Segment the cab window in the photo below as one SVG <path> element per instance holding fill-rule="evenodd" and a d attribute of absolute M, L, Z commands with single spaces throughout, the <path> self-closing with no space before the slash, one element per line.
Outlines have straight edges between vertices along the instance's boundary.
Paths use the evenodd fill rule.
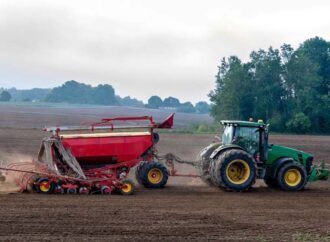
<path fill-rule="evenodd" d="M 238 127 L 240 126 L 236 127 L 234 136 L 233 143 L 238 145 L 246 149 L 250 154 L 254 155 L 259 149 L 259 130 L 258 128 L 248 127 Z"/>
<path fill-rule="evenodd" d="M 223 145 L 230 144 L 232 143 L 233 133 L 234 129 L 233 126 L 229 125 L 227 127 L 226 125 L 222 136 L 222 143 Z"/>

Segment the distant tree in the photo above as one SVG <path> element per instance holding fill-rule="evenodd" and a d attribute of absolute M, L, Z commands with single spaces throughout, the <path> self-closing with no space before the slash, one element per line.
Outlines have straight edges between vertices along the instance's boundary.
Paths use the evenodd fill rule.
<path fill-rule="evenodd" d="M 6 102 L 10 101 L 11 97 L 10 93 L 7 91 L 2 91 L 0 95 L 0 101 L 2 101 Z"/>
<path fill-rule="evenodd" d="M 252 86 L 252 80 L 251 76 L 248 71 L 248 65 L 243 64 L 240 59 L 235 56 L 232 56 L 227 59 L 222 59 L 216 78 L 216 88 L 209 94 L 211 102 L 214 104 L 211 109 L 211 113 L 217 120 L 226 119 L 246 119 L 251 116 L 254 110 L 253 104 L 254 98 L 252 94 L 253 90 L 251 87 Z"/>
<path fill-rule="evenodd" d="M 293 53 L 291 59 L 286 65 L 286 70 L 287 70 L 285 78 L 289 88 L 291 91 L 291 100 L 295 113 L 302 112 L 307 115 L 312 123 L 312 131 L 317 132 L 330 132 L 330 54 L 330 43 L 319 37 L 314 37 L 316 38 L 309 39 L 302 43 L 298 49 Z"/>
<path fill-rule="evenodd" d="M 68 81 L 61 86 L 53 89 L 50 94 L 46 97 L 46 101 L 53 102 L 58 102 L 77 103 L 83 104 L 94 103 L 91 97 L 92 91 L 92 86 L 81 83 L 75 82 L 77 81 L 71 80 L 73 81 Z"/>
<path fill-rule="evenodd" d="M 172 107 L 176 108 L 180 106 L 180 102 L 177 98 L 171 97 L 167 97 L 169 98 L 165 98 L 163 102 L 163 106 L 166 107 Z"/>
<path fill-rule="evenodd" d="M 250 60 L 244 63 L 235 56 L 230 57 L 221 61 L 216 79 L 216 87 L 210 94 L 210 99 L 212 103 L 211 113 L 217 120 L 224 119 L 241 119 L 246 120 L 250 117 L 271 122 L 272 130 L 277 131 L 287 131 L 303 133 L 306 132 L 330 132 L 330 42 L 318 37 L 304 41 L 295 51 L 289 44 L 283 44 L 279 50 L 271 47 L 266 50 L 251 51 Z"/>
<path fill-rule="evenodd" d="M 177 111 L 179 112 L 188 113 L 195 113 L 196 111 L 196 110 L 192 104 L 191 102 L 186 102 L 182 104 L 178 107 Z"/>
<path fill-rule="evenodd" d="M 50 94 L 52 89 L 48 89 L 36 88 L 24 90 L 19 90 L 15 88 L 11 88 L 7 90 L 11 95 L 13 100 L 21 101 L 28 100 L 26 99 L 33 100 L 42 101 Z"/>
<path fill-rule="evenodd" d="M 100 84 L 92 90 L 91 100 L 96 104 L 107 105 L 117 105 L 119 104 L 116 98 L 115 97 L 115 92 L 112 86 L 107 84 L 103 85 Z"/>
<path fill-rule="evenodd" d="M 209 113 L 209 111 L 210 107 L 208 103 L 203 101 L 199 101 L 201 102 L 196 103 L 195 108 L 197 113 L 204 114 Z"/>
<path fill-rule="evenodd" d="M 121 106 L 125 106 L 140 107 L 144 107 L 144 103 L 141 101 L 135 98 L 131 98 L 130 96 L 127 96 L 123 98 L 119 97 L 121 96 L 116 96 L 117 101 L 118 101 Z"/>
<path fill-rule="evenodd" d="M 148 100 L 148 102 L 147 107 L 149 108 L 153 108 L 157 109 L 161 106 L 163 105 L 163 101 L 162 100 L 159 96 L 151 96 Z"/>
<path fill-rule="evenodd" d="M 103 85 L 99 85 L 94 88 L 90 85 L 87 85 L 83 83 L 79 83 L 75 81 L 68 81 L 61 86 L 53 89 L 50 94 L 46 97 L 45 101 L 52 102 L 65 102 L 69 103 L 90 104 L 113 105 L 120 105 L 115 96 L 115 92 L 112 86 L 107 84 Z"/>
<path fill-rule="evenodd" d="M 287 126 L 288 131 L 298 133 L 305 133 L 309 131 L 310 131 L 311 126 L 311 122 L 309 118 L 305 114 L 300 112 L 300 113 L 295 114 L 293 118 L 287 122 L 286 126 Z"/>

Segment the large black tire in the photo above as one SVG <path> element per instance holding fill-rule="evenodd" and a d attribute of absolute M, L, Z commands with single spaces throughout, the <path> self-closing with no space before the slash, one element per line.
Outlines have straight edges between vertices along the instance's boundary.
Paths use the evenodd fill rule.
<path fill-rule="evenodd" d="M 142 178 L 141 171 L 142 171 L 144 166 L 146 163 L 146 161 L 142 161 L 136 168 L 135 173 L 135 177 L 138 183 L 138 184 L 143 185 L 142 182 Z"/>
<path fill-rule="evenodd" d="M 276 178 L 271 177 L 269 176 L 265 176 L 264 179 L 265 184 L 270 188 L 271 188 L 275 189 L 279 187 L 277 182 Z"/>
<path fill-rule="evenodd" d="M 297 162 L 293 161 L 285 164 L 282 166 L 280 168 L 277 175 L 277 181 L 279 186 L 282 190 L 289 191 L 297 191 L 302 190 L 305 186 L 307 182 L 307 172 L 305 167 L 301 164 Z"/>
<path fill-rule="evenodd" d="M 270 169 L 266 169 L 266 173 L 264 179 L 263 179 L 266 185 L 270 188 L 274 188 L 274 189 L 278 188 L 278 184 L 276 176 L 277 175 L 272 173 L 274 172 Z"/>
<path fill-rule="evenodd" d="M 210 160 L 209 170 L 210 180 L 210 181 L 213 186 L 216 186 L 221 187 L 221 184 L 219 184 L 217 179 L 216 176 L 215 167 L 216 163 L 216 159 L 214 159 Z"/>
<path fill-rule="evenodd" d="M 36 183 L 35 187 L 38 193 L 45 194 L 49 194 L 53 193 L 55 186 L 56 185 L 52 182 L 50 183 L 48 187 L 44 185 L 46 184 L 50 181 L 49 180 L 48 178 L 41 178 L 37 180 L 37 185 Z"/>
<path fill-rule="evenodd" d="M 158 162 L 145 162 L 144 164 L 139 170 L 138 174 L 140 175 L 139 179 L 140 179 L 142 185 L 147 188 L 162 188 L 166 185 L 169 175 L 169 173 L 167 169 L 162 163 Z"/>
<path fill-rule="evenodd" d="M 213 152 L 220 144 L 218 145 L 214 145 L 211 147 L 209 146 L 203 149 L 199 156 L 199 163 L 200 161 L 199 170 L 199 174 L 201 178 L 202 181 L 211 186 L 215 186 L 211 179 L 210 168 L 211 161 L 210 157 Z M 205 152 L 202 151 L 206 150 L 205 151 Z"/>
<path fill-rule="evenodd" d="M 256 180 L 256 175 L 257 171 L 256 164 L 252 156 L 248 153 L 242 150 L 236 149 L 231 149 L 223 152 L 214 162 L 212 172 L 212 176 L 215 183 L 221 188 L 226 190 L 237 191 L 244 191 L 250 189 Z"/>

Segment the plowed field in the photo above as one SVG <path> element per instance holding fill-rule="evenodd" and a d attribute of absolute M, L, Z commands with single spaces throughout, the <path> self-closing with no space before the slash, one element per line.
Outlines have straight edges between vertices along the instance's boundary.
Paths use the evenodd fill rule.
<path fill-rule="evenodd" d="M 113 195 L 109 196 L 95 195 L 51 195 L 45 196 L 37 194 L 0 193 L 0 240 L 65 240 L 72 241 L 93 240 L 98 241 L 107 240 L 132 240 L 136 241 L 163 240 L 173 241 L 182 240 L 207 240 L 290 241 L 330 241 L 330 182 L 319 182 L 308 185 L 304 192 L 285 192 L 269 189 L 262 182 L 258 182 L 252 191 L 241 193 L 224 192 L 216 188 L 207 187 L 197 179 L 187 178 L 170 178 L 169 186 L 162 190 L 148 190 L 138 186 L 134 196 Z M 36 156 L 41 140 L 46 134 L 34 128 L 34 122 L 38 123 L 43 115 L 35 111 L 26 120 L 26 126 L 22 120 L 6 124 L 9 128 L 0 127 L 0 160 L 13 161 L 30 159 Z M 172 152 L 186 159 L 194 159 L 200 149 L 212 141 L 213 135 L 162 134 L 158 149 L 161 154 Z M 323 160 L 330 164 L 330 136 L 306 136 L 274 135 L 271 142 L 295 147 L 314 154 L 316 160 Z M 195 172 L 192 167 L 180 167 L 180 172 Z M 10 120 L 15 119 L 15 114 L 11 113 Z M 1 113 L 3 121 L 5 113 Z"/>

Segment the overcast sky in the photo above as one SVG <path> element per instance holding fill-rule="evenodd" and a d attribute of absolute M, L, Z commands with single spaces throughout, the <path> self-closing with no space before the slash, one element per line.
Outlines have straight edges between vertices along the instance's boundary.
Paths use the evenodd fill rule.
<path fill-rule="evenodd" d="M 75 80 L 94 85 L 105 83 L 113 85 L 117 94 L 124 96 L 129 95 L 146 101 L 150 96 L 156 94 L 162 97 L 174 96 L 183 101 L 191 101 L 208 100 L 207 95 L 214 86 L 215 76 L 220 58 L 235 55 L 247 61 L 250 51 L 273 46 L 278 48 L 282 43 L 289 43 L 296 47 L 303 41 L 317 35 L 330 41 L 330 1 L 306 0 L 295 1 L 253 0 L 230 1 L 192 0 L 136 0 L 98 1 L 48 0 L 32 1 L 0 0 L 0 86 L 24 88 L 57 86 L 68 80 Z"/>

